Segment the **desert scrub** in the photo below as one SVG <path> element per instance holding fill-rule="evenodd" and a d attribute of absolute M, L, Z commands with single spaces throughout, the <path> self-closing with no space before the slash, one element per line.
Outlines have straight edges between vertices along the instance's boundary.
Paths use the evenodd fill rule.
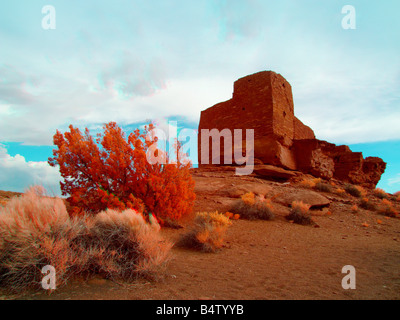
<path fill-rule="evenodd" d="M 374 191 L 374 195 L 380 199 L 386 199 L 388 198 L 388 194 L 382 189 L 380 188 L 376 188 Z"/>
<path fill-rule="evenodd" d="M 335 189 L 334 193 L 338 194 L 339 195 L 343 195 L 347 192 L 345 190 L 341 188 L 336 188 L 338 189 Z"/>
<path fill-rule="evenodd" d="M 308 179 L 304 178 L 300 183 L 300 185 L 307 188 L 314 189 L 318 191 L 330 193 L 332 192 L 333 188 L 332 184 L 329 184 L 325 182 L 323 182 L 321 178 Z"/>
<path fill-rule="evenodd" d="M 347 184 L 345 187 L 345 191 L 349 194 L 355 197 L 359 197 L 358 198 L 365 196 L 366 194 L 365 190 L 360 186 L 353 185 L 351 184 Z"/>
<path fill-rule="evenodd" d="M 325 183 L 321 181 L 320 181 L 316 183 L 314 189 L 315 189 L 322 192 L 331 193 L 333 189 L 332 185 Z"/>
<path fill-rule="evenodd" d="M 390 217 L 397 217 L 398 214 L 394 207 L 392 202 L 386 199 L 382 199 L 381 202 L 381 204 L 378 211 L 381 214 Z"/>
<path fill-rule="evenodd" d="M 271 200 L 267 199 L 262 196 L 257 196 L 251 192 L 250 193 L 244 194 L 241 199 L 237 201 L 231 210 L 233 212 L 240 215 L 241 218 L 251 220 L 272 220 L 275 216 L 273 212 L 273 208 Z"/>
<path fill-rule="evenodd" d="M 143 216 L 132 209 L 128 209 L 121 212 L 109 209 L 89 218 L 83 229 L 85 231 L 78 237 L 74 238 L 71 242 L 71 246 L 77 254 L 78 258 L 74 266 L 81 270 L 95 274 L 102 274 L 108 278 L 114 278 L 129 281 L 141 276 L 153 278 L 158 276 L 157 272 L 161 271 L 168 260 L 168 254 L 173 244 L 168 241 L 164 240 L 159 233 L 160 227 L 158 223 L 155 219 L 150 219 L 150 224 L 146 222 Z"/>
<path fill-rule="evenodd" d="M 138 276 L 148 276 L 161 269 L 167 259 L 172 244 L 162 239 L 158 232 L 159 226 L 154 220 L 153 224 L 147 224 L 142 215 L 132 210 L 126 210 L 122 212 L 111 210 L 100 212 L 97 216 L 87 215 L 71 218 L 66 209 L 64 203 L 60 198 L 46 198 L 44 188 L 33 187 L 20 197 L 11 199 L 4 208 L 0 208 L 0 285 L 14 291 L 21 291 L 28 288 L 34 288 L 41 289 L 41 281 L 43 277 L 41 271 L 44 266 L 51 265 L 56 269 L 56 285 L 60 286 L 66 283 L 69 278 L 83 275 L 87 276 L 98 273 L 106 277 L 116 277 L 128 280 Z"/>
<path fill-rule="evenodd" d="M 301 186 L 309 188 L 313 188 L 319 183 L 321 183 L 321 178 L 316 178 L 312 179 L 304 178 L 300 183 Z"/>
<path fill-rule="evenodd" d="M 311 225 L 314 223 L 313 222 L 311 218 L 311 214 L 309 213 L 310 205 L 306 204 L 301 201 L 293 201 L 291 206 L 291 210 L 289 215 L 286 216 L 286 219 L 295 223 L 303 225 Z"/>
<path fill-rule="evenodd" d="M 221 214 L 217 212 L 205 212 L 197 213 L 192 226 L 189 231 L 181 236 L 177 243 L 178 246 L 200 250 L 206 252 L 215 252 L 222 248 L 225 234 L 227 229 L 232 223 L 227 216 Z"/>
<path fill-rule="evenodd" d="M 377 209 L 376 208 L 375 204 L 366 197 L 362 197 L 362 199 L 360 201 L 359 206 L 364 209 L 373 211 Z"/>

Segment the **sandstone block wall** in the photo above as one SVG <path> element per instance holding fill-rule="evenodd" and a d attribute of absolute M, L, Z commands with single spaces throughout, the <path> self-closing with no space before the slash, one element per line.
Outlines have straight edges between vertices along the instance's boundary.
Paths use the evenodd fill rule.
<path fill-rule="evenodd" d="M 215 105 L 201 112 L 199 127 L 198 146 L 199 164 L 202 165 L 201 156 L 202 141 L 201 136 L 201 129 L 216 129 L 220 131 L 228 128 L 232 133 L 233 141 L 233 129 L 243 129 L 243 145 L 245 149 L 245 135 L 246 129 L 254 129 L 254 156 L 257 163 L 279 166 L 286 169 L 297 170 L 327 179 L 333 178 L 359 184 L 371 188 L 375 187 L 386 167 L 386 163 L 381 158 L 370 158 L 364 159 L 361 153 L 353 152 L 346 146 L 339 146 L 323 141 L 317 140 L 312 129 L 301 122 L 294 114 L 294 106 L 291 86 L 281 75 L 271 71 L 264 71 L 241 78 L 234 83 L 234 90 L 232 99 Z M 221 138 L 219 163 L 224 164 L 224 157 L 226 153 L 232 155 L 233 143 L 226 148 Z M 213 163 L 211 148 L 212 142 L 210 138 L 209 145 L 209 164 Z"/>
<path fill-rule="evenodd" d="M 281 166 L 290 169 L 296 169 L 295 161 L 291 149 L 295 137 L 315 138 L 313 131 L 294 116 L 294 109 L 291 85 L 280 75 L 270 71 L 263 71 L 237 80 L 234 84 L 234 90 L 232 99 L 218 104 L 201 112 L 198 143 L 200 164 L 201 135 L 201 129 L 242 129 L 244 138 L 245 129 L 254 129 L 255 147 L 255 158 L 265 163 Z M 211 151 L 210 153 L 210 164 L 211 162 Z"/>

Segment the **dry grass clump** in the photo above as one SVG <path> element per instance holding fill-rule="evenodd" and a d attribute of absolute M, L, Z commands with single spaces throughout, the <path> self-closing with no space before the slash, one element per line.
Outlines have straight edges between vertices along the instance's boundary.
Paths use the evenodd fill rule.
<path fill-rule="evenodd" d="M 337 188 L 334 192 L 339 195 L 343 195 L 347 192 L 345 190 L 341 188 Z"/>
<path fill-rule="evenodd" d="M 227 216 L 221 214 L 216 211 L 211 213 L 205 212 L 197 213 L 191 228 L 187 233 L 183 234 L 177 243 L 178 246 L 197 249 L 206 252 L 215 252 L 222 248 L 225 234 L 227 229 L 232 223 Z"/>
<path fill-rule="evenodd" d="M 309 179 L 303 179 L 300 183 L 301 186 L 308 188 L 314 188 L 315 186 L 315 182 L 314 184 L 313 180 Z"/>
<path fill-rule="evenodd" d="M 300 183 L 300 185 L 309 188 L 314 188 L 317 184 L 322 182 L 321 178 L 313 178 L 315 179 L 304 178 Z"/>
<path fill-rule="evenodd" d="M 275 214 L 274 213 L 271 199 L 267 199 L 262 196 L 257 196 L 251 192 L 242 196 L 240 200 L 236 202 L 232 209 L 232 212 L 239 214 L 241 218 L 249 220 L 271 220 L 275 218 Z"/>
<path fill-rule="evenodd" d="M 364 209 L 373 211 L 376 210 L 376 207 L 374 203 L 370 201 L 367 197 L 362 197 L 362 199 L 360 201 L 359 206 Z"/>
<path fill-rule="evenodd" d="M 310 212 L 309 214 L 310 205 L 306 204 L 301 201 L 293 201 L 291 206 L 291 210 L 290 214 L 286 216 L 286 219 L 294 222 L 295 223 L 303 225 L 312 225 L 313 223 L 311 216 Z"/>
<path fill-rule="evenodd" d="M 382 189 L 380 188 L 376 188 L 374 191 L 374 195 L 380 199 L 386 199 L 388 198 L 388 194 Z"/>
<path fill-rule="evenodd" d="M 331 193 L 333 189 L 334 183 L 329 183 L 323 182 L 321 178 L 317 178 L 311 179 L 304 178 L 300 183 L 301 186 L 323 192 Z"/>
<path fill-rule="evenodd" d="M 56 286 L 64 285 L 70 277 L 99 273 L 107 277 L 117 277 L 128 280 L 138 276 L 149 275 L 158 270 L 166 262 L 169 250 L 172 245 L 161 238 L 158 232 L 159 226 L 156 222 L 151 225 L 146 222 L 142 215 L 132 210 L 120 212 L 109 210 L 102 212 L 95 216 L 70 217 L 61 199 L 45 197 L 45 189 L 38 187 L 33 187 L 20 197 L 11 199 L 4 208 L 0 208 L 0 285 L 15 291 L 20 291 L 26 288 L 40 288 L 43 275 L 41 271 L 44 266 L 51 265 L 56 269 Z"/>
<path fill-rule="evenodd" d="M 71 246 L 77 254 L 78 258 L 74 266 L 79 273 L 82 272 L 99 273 L 108 278 L 115 278 L 130 281 L 140 276 L 146 276 L 154 277 L 159 270 L 163 267 L 168 259 L 168 254 L 173 244 L 163 239 L 159 233 L 160 227 L 155 219 L 150 220 L 151 224 L 147 223 L 142 215 L 133 210 L 129 209 L 122 212 L 110 209 L 101 212 L 92 218 L 87 219 L 82 233 L 71 241 Z"/>
<path fill-rule="evenodd" d="M 355 197 L 361 198 L 359 197 L 364 197 L 366 194 L 365 190 L 360 186 L 356 185 L 348 184 L 345 187 L 345 191 L 351 195 Z"/>
<path fill-rule="evenodd" d="M 330 193 L 332 192 L 333 188 L 331 184 L 325 183 L 321 181 L 316 183 L 314 188 L 319 191 L 323 192 Z"/>
<path fill-rule="evenodd" d="M 65 283 L 71 264 L 72 259 L 69 247 L 69 241 L 76 236 L 77 228 L 74 221 L 70 220 L 69 216 L 61 199 L 51 199 L 44 196 L 44 189 L 40 187 L 33 187 L 24 196 L 12 198 L 0 211 L 0 284 L 16 290 L 23 289 L 28 286 L 39 286 L 43 277 L 41 273 L 41 268 L 46 265 L 53 265 L 57 271 L 57 285 Z"/>
<path fill-rule="evenodd" d="M 388 217 L 397 217 L 398 214 L 394 207 L 392 202 L 386 199 L 382 199 L 381 201 L 381 205 L 379 209 L 379 213 Z"/>

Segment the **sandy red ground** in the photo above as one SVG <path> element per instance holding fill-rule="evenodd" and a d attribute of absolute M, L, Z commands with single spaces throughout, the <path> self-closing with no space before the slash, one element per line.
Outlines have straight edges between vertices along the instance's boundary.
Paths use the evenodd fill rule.
<path fill-rule="evenodd" d="M 386 218 L 376 212 L 361 209 L 356 213 L 351 212 L 351 206 L 358 200 L 348 195 L 342 196 L 322 193 L 332 201 L 329 210 L 332 214 L 326 215 L 327 210 L 314 212 L 314 219 L 319 228 L 289 223 L 284 217 L 290 209 L 283 205 L 275 204 L 276 217 L 275 221 L 256 221 L 238 220 L 233 222 L 226 235 L 225 247 L 217 253 L 206 253 L 179 248 L 172 248 L 172 256 L 162 280 L 152 281 L 141 279 L 131 284 L 115 282 L 98 278 L 86 282 L 77 280 L 49 295 L 44 292 L 32 293 L 21 295 L 3 295 L 2 298 L 44 299 L 264 299 L 400 299 L 400 218 Z M 240 178 L 225 172 L 198 172 L 195 174 L 197 199 L 194 211 L 227 210 L 236 199 L 235 190 L 256 188 L 268 194 L 291 193 L 300 187 L 294 183 L 286 184 L 251 178 Z M 353 265 L 356 269 L 356 290 L 343 290 L 341 283 L 344 276 L 341 272 L 344 265 Z M 162 234 L 175 241 L 184 230 L 163 229 Z M 362 225 L 367 222 L 368 228 Z"/>

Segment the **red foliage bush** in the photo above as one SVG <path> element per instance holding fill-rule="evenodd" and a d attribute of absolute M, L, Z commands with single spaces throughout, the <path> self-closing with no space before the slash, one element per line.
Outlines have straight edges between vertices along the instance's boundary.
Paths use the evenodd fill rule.
<path fill-rule="evenodd" d="M 159 220 L 168 219 L 176 220 L 191 211 L 195 197 L 194 190 L 194 182 L 190 174 L 191 163 L 185 159 L 180 155 L 174 163 L 166 153 L 153 147 L 157 146 L 157 138 L 152 135 L 153 125 L 146 126 L 142 133 L 137 129 L 126 138 L 125 132 L 115 123 L 111 122 L 104 125 L 104 133 L 98 134 L 96 140 L 91 136 L 88 129 L 82 134 L 79 129 L 69 125 L 70 131 L 63 134 L 58 131 L 54 136 L 53 140 L 58 149 L 53 150 L 53 158 L 49 158 L 49 165 L 54 166 L 59 165 L 62 178 L 61 187 L 62 195 L 69 195 L 68 202 L 73 208 L 73 214 L 85 212 L 97 213 L 108 208 L 123 210 L 129 208 L 142 212 L 155 214 Z M 166 164 L 158 163 L 151 163 L 147 161 L 146 152 L 150 149 L 155 156 L 163 156 Z M 178 142 L 176 149 L 180 148 Z"/>

